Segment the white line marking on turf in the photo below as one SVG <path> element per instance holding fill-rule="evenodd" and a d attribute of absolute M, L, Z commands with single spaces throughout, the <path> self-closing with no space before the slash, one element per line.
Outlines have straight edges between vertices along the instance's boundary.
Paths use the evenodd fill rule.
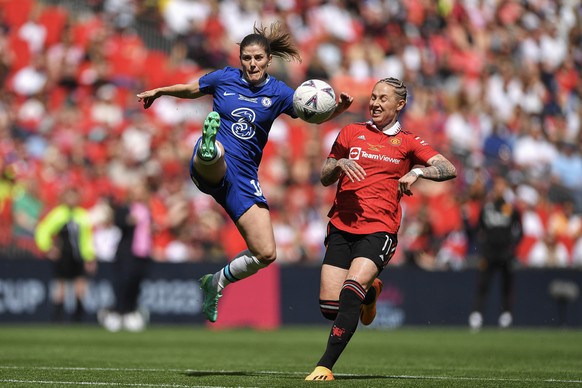
<path fill-rule="evenodd" d="M 419 375 L 392 375 L 335 373 L 333 374 L 337 377 L 360 377 L 364 379 L 368 376 L 376 378 L 397 379 L 436 380 L 482 381 L 515 382 L 530 382 L 561 383 L 582 384 L 582 380 L 556 379 L 512 378 L 467 377 L 463 376 L 441 376 Z M 172 372 L 216 374 L 222 373 L 226 375 L 241 372 L 236 370 L 208 370 L 148 368 L 118 368 L 96 367 L 62 367 L 40 366 L 33 367 L 0 365 L 0 369 L 53 370 L 104 371 L 110 371 L 167 372 Z M 203 388 L 199 386 L 167 385 L 133 384 L 89 382 L 79 383 L 78 384 L 97 385 L 105 385 L 109 384 L 123 386 L 131 386 L 180 388 L 184 387 L 193 388 Z M 258 371 L 253 371 L 249 374 L 268 375 L 279 375 L 281 376 L 290 375 L 305 376 L 306 372 L 259 371 Z M 63 384 L 77 384 L 73 382 L 63 382 Z M 46 384 L 55 384 L 60 382 L 46 382 Z M 0 382 L 10 382 L 6 380 L 0 380 Z M 205 388 L 211 386 L 202 386 Z"/>
<path fill-rule="evenodd" d="M 0 383 L 10 383 L 35 384 L 42 384 L 75 385 L 106 386 L 131 387 L 143 387 L 176 388 L 227 388 L 220 386 L 193 386 L 189 385 L 167 384 L 153 384 L 131 383 L 105 382 L 97 382 L 75 381 L 60 381 L 38 380 L 28 380 L 6 379 L 1 379 Z"/>
<path fill-rule="evenodd" d="M 150 372 L 184 372 L 184 369 L 174 369 L 152 368 L 123 368 L 101 367 L 69 367 L 47 366 L 34 366 L 30 367 L 22 366 L 6 366 L 0 365 L 0 369 L 19 369 L 42 370 L 65 370 L 76 371 L 74 370 L 83 371 L 127 371 Z"/>

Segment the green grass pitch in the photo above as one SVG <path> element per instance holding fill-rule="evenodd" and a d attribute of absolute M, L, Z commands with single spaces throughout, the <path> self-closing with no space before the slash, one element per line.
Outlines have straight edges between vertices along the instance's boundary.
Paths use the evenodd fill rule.
<path fill-rule="evenodd" d="M 287 327 L 274 331 L 258 331 L 249 329 L 213 330 L 199 326 L 154 326 L 141 333 L 109 333 L 95 325 L 74 326 L 0 325 L 0 387 L 21 387 L 289 387 L 325 385 L 335 387 L 533 387 L 582 386 L 582 331 L 551 329 L 487 329 L 474 334 L 465 328 L 407 328 L 383 331 L 360 328 L 334 369 L 336 380 L 332 382 L 304 382 L 304 377 L 310 372 L 323 352 L 329 329 L 325 327 Z"/>

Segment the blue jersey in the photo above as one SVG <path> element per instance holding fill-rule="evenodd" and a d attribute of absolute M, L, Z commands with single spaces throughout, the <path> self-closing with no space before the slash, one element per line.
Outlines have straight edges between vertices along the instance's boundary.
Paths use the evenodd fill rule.
<path fill-rule="evenodd" d="M 213 111 L 220 113 L 220 125 L 216 139 L 221 142 L 225 149 L 225 159 L 227 166 L 225 177 L 217 186 L 209 186 L 195 170 L 193 160 L 201 139 L 196 144 L 190 164 L 191 178 L 201 191 L 210 195 L 225 209 L 234 222 L 254 204 L 267 204 L 258 179 L 258 169 L 272 124 L 282 112 L 296 118 L 292 102 L 294 90 L 281 81 L 269 76 L 264 82 L 257 86 L 253 86 L 243 79 L 241 70 L 228 67 L 209 73 L 200 78 L 199 83 L 201 92 L 214 95 Z"/>
<path fill-rule="evenodd" d="M 281 81 L 271 76 L 258 86 L 253 86 L 243 79 L 242 70 L 226 66 L 224 69 L 214 71 L 203 76 L 199 80 L 200 91 L 206 94 L 213 94 L 214 102 L 213 110 L 220 114 L 221 124 L 216 139 L 221 142 L 228 154 L 246 163 L 253 163 L 257 169 L 260 163 L 269 132 L 274 121 L 280 114 L 285 113 L 296 118 L 292 102 L 294 90 Z"/>

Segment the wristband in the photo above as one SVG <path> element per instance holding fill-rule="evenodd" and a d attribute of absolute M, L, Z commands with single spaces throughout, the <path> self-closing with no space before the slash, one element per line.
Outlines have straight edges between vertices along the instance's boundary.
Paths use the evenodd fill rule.
<path fill-rule="evenodd" d="M 419 177 L 423 176 L 424 174 L 422 170 L 420 169 L 422 168 L 415 168 L 410 171 L 414 173 L 415 173 L 416 176 Z"/>

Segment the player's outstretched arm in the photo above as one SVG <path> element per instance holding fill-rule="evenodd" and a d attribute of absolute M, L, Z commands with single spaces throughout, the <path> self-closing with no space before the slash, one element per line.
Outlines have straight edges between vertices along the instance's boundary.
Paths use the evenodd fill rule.
<path fill-rule="evenodd" d="M 339 97 L 339 101 L 336 107 L 336 108 L 332 114 L 329 118 L 323 121 L 323 122 L 331 120 L 338 116 L 348 109 L 351 105 L 353 101 L 353 97 L 347 93 L 346 92 L 342 92 Z"/>
<path fill-rule="evenodd" d="M 188 84 L 177 84 L 148 90 L 137 94 L 138 102 L 143 102 L 144 110 L 150 107 L 156 99 L 164 95 L 180 98 L 194 99 L 204 95 L 200 90 L 198 81 Z"/>

